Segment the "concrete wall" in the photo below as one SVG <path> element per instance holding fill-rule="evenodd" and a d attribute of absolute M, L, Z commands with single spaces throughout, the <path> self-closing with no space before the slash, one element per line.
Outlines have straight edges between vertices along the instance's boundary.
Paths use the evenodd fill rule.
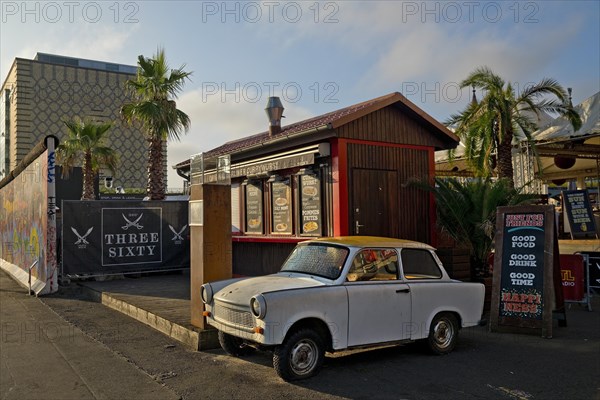
<path fill-rule="evenodd" d="M 55 202 L 54 148 L 56 138 L 50 137 L 43 142 L 44 146 L 36 146 L 33 151 L 44 150 L 36 157 L 28 156 L 23 163 L 15 168 L 21 173 L 0 181 L 0 267 L 8 272 L 26 287 L 29 280 L 29 267 L 37 262 L 31 273 L 32 290 L 37 294 L 49 293 L 58 290 L 57 280 L 58 276 L 57 268 Z"/>

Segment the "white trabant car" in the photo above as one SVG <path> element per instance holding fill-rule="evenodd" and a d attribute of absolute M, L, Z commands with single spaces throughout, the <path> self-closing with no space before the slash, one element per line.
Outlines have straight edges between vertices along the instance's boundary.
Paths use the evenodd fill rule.
<path fill-rule="evenodd" d="M 218 330 L 220 344 L 229 355 L 240 356 L 255 348 L 273 350 L 273 367 L 283 380 L 292 380 L 310 377 L 319 370 L 326 352 L 423 340 L 435 354 L 446 354 L 455 347 L 460 328 L 478 325 L 481 321 L 484 299 L 484 285 L 476 283 L 466 283 L 450 279 L 431 246 L 418 242 L 386 238 L 353 236 L 311 240 L 298 244 L 283 265 L 279 273 L 266 276 L 228 280 L 203 284 L 201 291 L 207 322 Z"/>

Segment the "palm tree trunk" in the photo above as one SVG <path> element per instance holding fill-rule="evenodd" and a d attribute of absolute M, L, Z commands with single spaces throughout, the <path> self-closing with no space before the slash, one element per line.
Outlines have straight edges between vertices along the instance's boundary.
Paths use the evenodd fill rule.
<path fill-rule="evenodd" d="M 164 200 L 165 196 L 165 190 L 163 176 L 163 140 L 160 138 L 151 138 L 149 141 L 148 177 L 147 194 L 151 200 Z"/>
<path fill-rule="evenodd" d="M 508 129 L 502 137 L 498 147 L 497 168 L 497 172 L 498 178 L 504 178 L 508 180 L 510 188 L 514 188 L 513 170 L 512 159 L 512 142 L 513 134 L 512 129 Z"/>
<path fill-rule="evenodd" d="M 95 200 L 94 185 L 94 174 L 92 168 L 92 156 L 90 152 L 87 152 L 84 157 L 83 172 L 83 191 L 81 200 Z"/>

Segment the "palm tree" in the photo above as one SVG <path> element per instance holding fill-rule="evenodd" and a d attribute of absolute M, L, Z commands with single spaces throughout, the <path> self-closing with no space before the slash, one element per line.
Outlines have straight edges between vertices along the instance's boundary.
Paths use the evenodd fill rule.
<path fill-rule="evenodd" d="M 116 152 L 111 148 L 104 144 L 106 134 L 112 126 L 111 122 L 98 123 L 88 120 L 82 120 L 78 118 L 71 120 L 63 121 L 67 128 L 67 137 L 62 141 L 57 149 L 57 162 L 63 166 L 63 175 L 67 176 L 74 166 L 81 164 L 83 161 L 83 184 L 81 200 L 95 200 L 94 183 L 94 179 L 101 167 L 106 167 L 114 176 L 118 160 Z"/>
<path fill-rule="evenodd" d="M 515 93 L 512 83 L 507 83 L 499 76 L 487 67 L 480 67 L 474 71 L 460 84 L 462 88 L 469 87 L 483 90 L 485 94 L 479 103 L 473 101 L 461 112 L 450 117 L 446 124 L 455 128 L 457 134 L 465 146 L 465 155 L 472 168 L 481 176 L 490 176 L 495 169 L 498 177 L 508 179 L 510 187 L 514 187 L 512 160 L 512 140 L 520 134 L 531 142 L 531 133 L 538 129 L 535 119 L 543 112 L 567 116 L 576 131 L 581 127 L 581 118 L 573 108 L 563 87 L 553 79 L 545 78 L 536 84 L 525 88 L 520 94 Z"/>
<path fill-rule="evenodd" d="M 492 249 L 495 229 L 497 207 L 515 205 L 531 202 L 538 196 L 530 194 L 525 194 L 519 189 L 513 189 L 507 179 L 499 179 L 495 181 L 489 178 L 476 178 L 464 183 L 458 179 L 447 179 L 435 178 L 435 184 L 431 186 L 425 183 L 415 183 L 419 187 L 431 191 L 435 196 L 437 212 L 437 222 L 442 232 L 446 233 L 459 244 L 467 245 L 471 252 L 471 263 L 473 276 L 481 277 L 486 275 L 486 268 L 487 258 Z"/>
<path fill-rule="evenodd" d="M 138 58 L 138 72 L 136 78 L 126 82 L 126 86 L 134 98 L 133 102 L 124 105 L 121 109 L 122 117 L 130 124 L 137 122 L 144 128 L 149 145 L 147 194 L 151 200 L 163 200 L 165 196 L 165 187 L 163 167 L 164 162 L 163 151 L 168 139 L 179 140 L 181 133 L 189 130 L 190 120 L 187 114 L 177 108 L 175 99 L 183 87 L 185 80 L 191 76 L 191 72 L 184 72 L 184 65 L 177 69 L 170 69 L 167 63 L 164 50 L 159 48 L 153 58 L 147 58 L 141 55 Z"/>

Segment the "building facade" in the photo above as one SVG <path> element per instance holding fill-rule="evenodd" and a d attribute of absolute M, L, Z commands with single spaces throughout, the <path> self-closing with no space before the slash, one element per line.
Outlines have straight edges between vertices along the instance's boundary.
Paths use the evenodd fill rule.
<path fill-rule="evenodd" d="M 435 225 L 435 204 L 432 194 L 408 184 L 413 180 L 431 182 L 434 176 L 434 151 L 456 147 L 459 141 L 454 134 L 399 93 L 395 92 L 319 116 L 282 127 L 279 119 L 272 120 L 268 131 L 232 141 L 175 166 L 181 176 L 189 176 L 192 187 L 190 200 L 196 200 L 194 187 L 219 181 L 219 157 L 228 157 L 230 161 L 225 163 L 231 182 L 231 213 L 233 273 L 240 275 L 261 275 L 276 272 L 297 243 L 314 237 L 357 235 L 384 236 L 437 244 Z"/>
<path fill-rule="evenodd" d="M 125 89 L 125 82 L 136 75 L 138 67 L 41 53 L 37 53 L 33 60 L 19 58 L 15 59 L 2 86 L 0 105 L 0 179 L 10 172 L 38 142 L 48 135 L 54 135 L 61 139 L 65 136 L 66 128 L 63 121 L 77 117 L 90 119 L 100 122 L 112 121 L 113 125 L 107 136 L 107 144 L 119 153 L 119 164 L 115 176 L 107 180 L 113 188 L 121 187 L 125 189 L 145 189 L 147 181 L 147 144 L 141 129 L 128 126 L 120 117 L 120 107 L 130 99 Z M 101 185 L 108 176 L 101 171 Z M 166 182 L 166 155 L 164 169 Z"/>

